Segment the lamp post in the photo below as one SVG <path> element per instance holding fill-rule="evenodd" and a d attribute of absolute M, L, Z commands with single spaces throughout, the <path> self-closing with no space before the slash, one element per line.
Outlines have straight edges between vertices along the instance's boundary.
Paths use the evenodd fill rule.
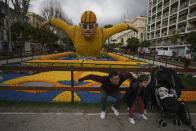
<path fill-rule="evenodd" d="M 12 52 L 12 47 L 11 34 L 11 19 L 10 21 L 11 17 L 10 19 L 10 13 L 9 0 L 8 1 L 7 5 L 8 13 L 8 30 L 9 34 L 8 32 L 9 36 L 8 34 L 9 38 L 8 40 L 9 42 L 9 51 Z"/>
<path fill-rule="evenodd" d="M 7 58 L 6 56 L 7 60 L 6 58 L 6 64 L 8 64 L 9 56 L 10 52 L 12 52 L 12 48 L 11 35 L 11 26 L 10 17 L 10 13 L 9 0 L 5 2 L 7 10 L 7 16 L 5 16 L 6 21 L 7 25 L 6 23 L 7 26 L 6 26 L 8 33 L 8 37 L 7 42 L 8 40 L 8 45 L 7 48 L 8 46 L 7 50 L 8 48 L 7 53 Z"/>

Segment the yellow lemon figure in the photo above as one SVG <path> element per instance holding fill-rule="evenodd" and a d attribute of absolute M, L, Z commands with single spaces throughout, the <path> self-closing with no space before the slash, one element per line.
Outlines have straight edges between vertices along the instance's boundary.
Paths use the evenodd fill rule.
<path fill-rule="evenodd" d="M 125 23 L 120 23 L 115 25 L 110 28 L 98 28 L 98 26 L 96 16 L 94 12 L 92 11 L 86 11 L 82 14 L 81 19 L 81 23 L 80 21 L 79 26 L 77 25 L 70 25 L 66 23 L 62 20 L 55 18 L 49 20 L 45 22 L 44 22 L 42 26 L 45 26 L 49 24 L 61 29 L 65 32 L 66 32 L 73 42 L 75 47 L 76 53 L 79 56 L 86 56 L 99 57 L 100 53 L 101 50 L 103 45 L 108 38 L 114 34 L 128 29 L 131 29 L 137 32 L 137 29 L 132 26 L 132 25 Z"/>

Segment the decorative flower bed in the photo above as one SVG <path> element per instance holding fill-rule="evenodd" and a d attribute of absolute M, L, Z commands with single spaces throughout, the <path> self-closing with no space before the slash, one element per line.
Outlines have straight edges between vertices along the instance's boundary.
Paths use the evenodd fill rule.
<path fill-rule="evenodd" d="M 45 101 L 52 102 L 50 101 L 57 102 L 70 102 L 71 100 L 71 92 L 69 91 L 63 91 L 61 90 L 57 91 L 29 90 L 24 90 L 20 91 L 16 90 L 17 91 L 0 91 L 0 99 L 8 100 L 23 101 Z M 71 84 L 71 73 L 67 71 L 52 71 L 48 72 L 45 72 L 29 76 L 24 76 L 9 80 L 3 82 L 3 84 L 18 86 L 24 84 L 29 85 L 27 84 L 33 82 L 36 83 L 37 81 L 38 86 L 43 86 L 41 82 L 50 84 L 55 87 L 65 87 L 69 88 Z M 93 91 L 89 92 L 81 91 L 77 91 L 75 92 L 74 93 L 74 101 L 76 101 L 84 103 L 90 103 L 99 102 L 100 100 L 100 96 L 99 91 Z M 182 91 L 182 93 L 181 98 L 186 101 L 196 101 L 196 91 Z M 99 87 L 100 83 L 95 82 L 91 80 L 89 80 L 84 82 L 78 83 L 74 83 L 76 87 Z M 81 77 L 91 74 L 101 75 L 103 76 L 107 75 L 106 73 L 98 72 L 74 72 L 74 80 L 78 80 Z M 125 81 L 122 85 L 124 87 L 128 87 L 129 85 L 129 81 Z M 111 97 L 110 100 L 112 100 Z"/>
<path fill-rule="evenodd" d="M 134 61 L 136 60 L 131 60 L 123 56 L 117 55 L 112 53 L 108 53 L 109 56 L 118 61 L 111 61 L 77 60 L 55 60 L 62 57 L 72 54 L 72 52 L 63 52 L 65 53 L 54 54 L 41 57 L 39 60 L 32 60 L 27 62 L 27 65 L 34 66 L 56 66 L 79 67 L 95 67 L 114 68 L 112 67 L 119 68 L 126 68 L 137 67 L 140 65 L 145 64 L 144 62 Z M 2 78 L 0 82 L 3 82 L 3 84 L 15 86 L 25 85 L 36 84 L 36 86 L 42 86 L 42 84 L 46 85 L 50 85 L 53 87 L 65 87 L 69 88 L 71 84 L 71 73 L 68 71 L 50 71 L 28 76 L 16 75 L 18 78 L 14 77 L 9 77 L 6 75 Z M 17 90 L 15 91 L 0 91 L 0 99 L 21 101 L 22 100 L 29 101 L 27 100 L 34 101 L 39 101 L 70 102 L 71 100 L 71 91 L 66 91 L 58 90 L 60 91 L 26 90 Z M 85 91 L 75 91 L 74 94 L 74 101 L 82 102 L 87 103 L 99 102 L 100 98 L 99 91 L 83 92 Z M 196 91 L 182 91 L 181 98 L 187 101 L 196 101 Z M 100 75 L 104 76 L 108 74 L 100 72 L 84 72 L 74 71 L 74 80 L 78 80 L 80 78 L 87 75 L 91 74 Z M 78 83 L 74 82 L 76 87 L 99 87 L 101 84 L 90 80 L 84 82 Z M 129 87 L 129 81 L 125 81 L 122 85 L 124 87 Z"/>

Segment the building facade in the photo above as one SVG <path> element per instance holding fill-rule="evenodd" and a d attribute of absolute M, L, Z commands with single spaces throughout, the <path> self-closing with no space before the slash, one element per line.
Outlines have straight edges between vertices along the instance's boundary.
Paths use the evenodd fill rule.
<path fill-rule="evenodd" d="M 112 36 L 111 36 L 109 40 L 110 40 L 110 43 L 122 43 L 125 47 L 127 44 L 127 39 L 134 37 L 138 38 L 140 41 L 144 40 L 145 36 L 144 33 L 145 35 L 145 25 L 146 17 L 143 16 L 139 16 L 135 18 L 130 20 L 126 20 L 127 23 L 132 23 L 130 24 L 134 25 L 135 29 L 136 27 L 138 31 L 138 33 L 137 33 L 130 29 L 130 30 L 123 31 Z"/>
<path fill-rule="evenodd" d="M 13 9 L 9 8 L 9 7 L 5 2 L 1 1 L 0 2 L 0 54 L 6 55 L 5 54 L 8 52 L 12 52 L 12 46 L 10 33 L 11 33 L 10 25 L 16 21 L 15 13 L 14 13 Z"/>
<path fill-rule="evenodd" d="M 27 22 L 27 17 L 23 17 L 20 13 L 17 13 L 14 9 L 10 8 L 9 3 L 9 1 L 6 1 L 0 0 L 0 55 L 9 55 L 14 52 L 16 52 L 17 48 L 21 48 L 16 46 L 19 46 L 16 43 L 12 42 L 11 33 L 11 25 L 16 22 L 22 20 L 24 20 L 24 22 Z"/>
<path fill-rule="evenodd" d="M 32 12 L 28 12 L 27 15 L 28 19 L 28 23 L 32 25 L 30 26 L 36 27 L 34 28 L 39 28 L 44 21 L 46 21 L 43 17 L 37 14 Z"/>
<path fill-rule="evenodd" d="M 28 17 L 28 18 L 27 22 L 32 26 L 35 28 L 40 28 L 41 25 L 45 20 L 46 22 L 45 18 L 44 18 L 41 16 L 33 12 L 28 12 L 26 16 Z M 35 52 L 40 52 L 42 47 L 41 48 L 41 44 L 40 43 L 26 42 L 25 47 L 24 47 L 26 52 L 31 52 L 33 50 Z M 44 48 L 45 50 L 45 47 Z"/>
<path fill-rule="evenodd" d="M 196 0 L 148 0 L 147 18 L 146 33 L 146 39 L 151 41 L 152 43 L 151 48 L 161 48 L 170 47 L 173 51 L 177 52 L 181 52 L 182 55 L 188 47 L 190 49 L 190 45 L 185 40 L 188 33 L 192 31 L 196 31 Z M 170 40 L 171 36 L 176 35 L 174 34 L 178 34 L 180 36 L 177 42 L 178 43 L 174 45 Z"/>

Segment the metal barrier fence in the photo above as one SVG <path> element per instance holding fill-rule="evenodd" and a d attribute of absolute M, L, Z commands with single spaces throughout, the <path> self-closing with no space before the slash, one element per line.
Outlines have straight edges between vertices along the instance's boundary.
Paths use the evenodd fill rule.
<path fill-rule="evenodd" d="M 60 90 L 67 91 L 71 91 L 71 102 L 74 102 L 74 92 L 79 91 L 86 91 L 84 92 L 93 91 L 100 91 L 100 88 L 98 87 L 87 87 L 83 86 L 77 87 L 74 85 L 74 71 L 95 71 L 108 72 L 114 70 L 116 70 L 120 72 L 151 72 L 158 68 L 125 68 L 127 69 L 117 68 L 108 69 L 102 68 L 86 68 L 72 67 L 66 68 L 68 67 L 19 67 L 15 66 L 15 67 L 0 66 L 0 70 L 5 71 L 33 71 L 37 72 L 54 71 L 70 71 L 71 75 L 71 82 L 70 87 L 56 87 L 32 86 L 21 86 L 1 85 L 0 88 L 1 92 L 3 90 L 20 90 L 18 91 L 26 90 L 30 90 L 49 91 L 56 91 Z M 196 69 L 192 69 L 172 68 L 178 72 L 196 72 Z M 187 88 L 186 91 L 196 91 L 196 88 Z M 120 88 L 120 90 L 124 91 L 128 89 L 126 88 Z"/>

